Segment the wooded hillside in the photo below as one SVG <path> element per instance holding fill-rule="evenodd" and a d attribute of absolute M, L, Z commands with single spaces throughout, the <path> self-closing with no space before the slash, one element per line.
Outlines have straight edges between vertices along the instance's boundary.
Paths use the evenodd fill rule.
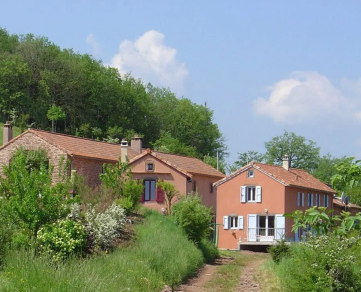
<path fill-rule="evenodd" d="M 215 156 L 218 149 L 223 156 L 226 149 L 222 135 L 217 126 L 213 121 L 213 111 L 206 106 L 196 104 L 185 98 L 179 99 L 168 89 L 156 87 L 150 84 L 146 84 L 130 75 L 121 76 L 117 69 L 104 66 L 102 62 L 93 58 L 89 55 L 76 53 L 71 49 L 62 49 L 44 37 L 37 37 L 31 34 L 21 36 L 9 34 L 5 29 L 0 28 L 0 113 L 2 121 L 10 120 L 22 129 L 30 126 L 39 129 L 50 130 L 52 126 L 52 119 L 57 132 L 115 142 L 124 137 L 130 138 L 134 133 L 142 134 L 145 147 L 154 147 L 160 150 L 199 157 L 206 155 Z M 55 113 L 48 111 L 55 108 Z"/>

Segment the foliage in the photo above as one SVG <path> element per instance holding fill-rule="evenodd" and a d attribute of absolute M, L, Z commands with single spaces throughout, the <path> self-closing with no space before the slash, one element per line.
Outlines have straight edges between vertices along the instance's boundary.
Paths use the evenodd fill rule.
<path fill-rule="evenodd" d="M 6 214 L 6 210 L 4 207 L 4 201 L 3 203 L 0 196 L 0 270 L 3 266 L 5 261 L 5 256 L 10 244 L 13 233 L 13 227 L 10 220 L 9 216 Z"/>
<path fill-rule="evenodd" d="M 275 267 L 275 271 L 278 275 L 284 291 L 320 291 L 359 291 L 361 288 L 360 261 L 358 260 L 361 250 L 361 240 L 359 234 L 350 234 L 350 236 L 339 236 L 335 234 L 326 234 L 319 236 L 312 236 L 306 242 L 291 245 L 290 256 L 285 258 Z"/>
<path fill-rule="evenodd" d="M 65 217 L 68 212 L 67 204 L 75 200 L 70 198 L 65 184 L 59 183 L 53 186 L 51 181 L 52 167 L 48 169 L 43 165 L 38 169 L 27 170 L 27 157 L 22 153 L 18 153 L 12 160 L 9 167 L 4 166 L 4 175 L 0 179 L 0 192 L 5 200 L 7 200 L 6 207 L 13 221 L 18 223 L 32 233 L 32 236 L 36 238 L 39 229 L 44 225 L 54 222 L 60 218 Z"/>
<path fill-rule="evenodd" d="M 131 169 L 129 168 L 127 163 L 122 162 L 120 161 L 114 165 L 110 164 L 104 164 L 103 168 L 103 172 L 100 176 L 101 181 L 110 193 L 113 199 L 116 199 L 118 204 L 120 204 L 125 210 L 128 215 L 131 212 L 139 205 L 139 201 L 141 194 L 143 190 L 143 185 L 141 180 L 136 181 L 132 179 Z"/>
<path fill-rule="evenodd" d="M 172 213 L 172 204 L 173 199 L 179 196 L 179 192 L 176 189 L 174 185 L 168 182 L 162 181 L 164 180 L 159 179 L 157 182 L 157 188 L 161 188 L 164 192 L 165 197 L 166 209 L 166 213 L 167 215 L 171 215 Z"/>
<path fill-rule="evenodd" d="M 203 162 L 210 165 L 216 169 L 217 169 L 217 157 L 212 157 L 209 155 L 205 155 L 203 158 Z M 224 159 L 222 158 L 221 160 L 218 156 L 218 170 L 223 173 L 226 173 L 227 167 L 227 165 Z"/>
<path fill-rule="evenodd" d="M 329 153 L 319 158 L 317 167 L 312 173 L 312 175 L 320 180 L 325 183 L 330 184 L 331 184 L 331 180 L 333 175 L 337 174 L 336 165 L 343 162 L 347 162 L 350 158 L 344 157 L 339 158 L 333 157 Z"/>
<path fill-rule="evenodd" d="M 242 167 L 248 164 L 252 161 L 258 162 L 262 163 L 264 161 L 265 157 L 265 155 L 260 153 L 256 151 L 251 151 L 253 150 L 242 153 L 237 153 L 239 154 L 238 159 L 235 163 L 237 165 L 237 169 L 238 168 Z"/>
<path fill-rule="evenodd" d="M 332 231 L 336 234 L 341 235 L 345 235 L 351 231 L 356 229 L 360 229 L 360 225 L 356 223 L 361 221 L 361 212 L 353 216 L 348 212 L 342 211 L 340 215 L 334 215 L 330 216 L 333 210 L 329 210 L 325 207 L 315 207 L 317 206 L 311 208 L 304 211 L 297 210 L 292 213 L 286 213 L 285 217 L 291 218 L 295 221 L 291 231 L 296 232 L 300 228 L 305 231 L 311 230 L 313 234 L 317 235 L 321 235 L 326 234 Z"/>
<path fill-rule="evenodd" d="M 338 191 L 342 191 L 346 189 L 347 188 L 352 188 L 358 185 L 358 184 L 361 179 L 361 160 L 359 160 L 353 161 L 355 157 L 350 157 L 345 161 L 340 163 L 335 166 L 336 170 L 337 173 L 332 177 L 332 185 L 334 189 Z"/>
<path fill-rule="evenodd" d="M 86 230 L 89 235 L 94 235 L 97 247 L 104 250 L 108 250 L 113 248 L 115 239 L 119 237 L 126 221 L 125 214 L 125 210 L 117 205 L 114 202 L 111 206 L 102 213 L 97 213 L 93 207 L 89 206 L 85 216 L 86 224 Z"/>
<path fill-rule="evenodd" d="M 47 117 L 52 123 L 52 132 L 55 132 L 56 130 L 56 122 L 59 120 L 64 120 L 66 117 L 66 115 L 62 109 L 62 108 L 53 104 L 50 108 L 47 113 Z"/>
<path fill-rule="evenodd" d="M 207 238 L 210 232 L 210 226 L 212 219 L 212 210 L 203 205 L 200 197 L 196 194 L 190 194 L 181 198 L 178 203 L 173 206 L 172 214 L 174 217 L 177 225 L 178 225 L 184 230 L 188 237 L 193 242 L 198 245 L 201 241 L 202 238 Z"/>
<path fill-rule="evenodd" d="M 265 155 L 267 163 L 274 164 L 282 164 L 283 158 L 287 153 L 290 160 L 290 167 L 303 169 L 310 172 L 317 168 L 317 165 L 319 156 L 320 148 L 316 146 L 316 142 L 309 140 L 302 136 L 298 136 L 292 132 L 288 132 L 285 130 L 283 135 L 274 137 L 268 142 L 265 143 L 265 147 L 267 151 Z"/>
<path fill-rule="evenodd" d="M 286 243 L 285 239 L 280 241 L 279 240 L 276 244 L 272 245 L 268 248 L 268 252 L 271 254 L 272 260 L 278 264 L 282 259 L 288 256 L 289 256 L 290 250 L 290 245 Z"/>
<path fill-rule="evenodd" d="M 39 230 L 37 240 L 41 252 L 50 256 L 51 259 L 56 262 L 59 262 L 66 259 L 71 255 L 75 255 L 84 253 L 87 235 L 83 226 L 82 223 L 67 219 L 62 220 L 58 221 L 51 224 L 45 225 Z"/>
<path fill-rule="evenodd" d="M 209 263 L 213 263 L 215 259 L 219 257 L 219 251 L 212 241 L 206 238 L 202 238 L 200 243 L 199 243 L 198 247 L 202 252 L 205 262 L 211 264 Z"/>
<path fill-rule="evenodd" d="M 134 225 L 137 236 L 134 243 L 130 242 L 126 245 L 110 254 L 102 254 L 88 258 L 87 260 L 71 258 L 61 265 L 57 265 L 56 269 L 50 266 L 48 260 L 42 257 L 34 257 L 31 252 L 21 251 L 11 251 L 7 258 L 7 263 L 2 273 L 0 270 L 0 291 L 5 292 L 33 290 L 39 292 L 46 292 L 50 291 L 59 292 L 73 291 L 86 292 L 113 291 L 142 291 L 146 292 L 161 291 L 165 285 L 175 287 L 194 274 L 203 263 L 202 253 L 189 241 L 182 230 L 174 224 L 173 220 L 156 212 L 146 212 L 143 224 Z"/>
<path fill-rule="evenodd" d="M 168 132 L 161 132 L 161 137 L 153 143 L 152 144 L 154 150 L 163 152 L 168 153 L 172 153 L 189 156 L 193 157 L 197 156 L 197 153 L 195 147 L 186 145 L 178 140 L 177 138 L 172 137 L 170 133 Z"/>
<path fill-rule="evenodd" d="M 70 49 L 63 49 L 50 41 L 45 37 L 37 37 L 31 34 L 20 36 L 10 34 L 0 27 L 0 113 L 2 121 L 9 120 L 10 112 L 16 110 L 17 122 L 21 123 L 21 128 L 25 128 L 26 124 L 36 124 L 37 129 L 50 129 L 49 120 L 51 120 L 53 131 L 57 120 L 56 130 L 64 133 L 91 138 L 119 140 L 125 137 L 129 139 L 133 133 L 143 134 L 145 147 L 149 147 L 158 140 L 172 152 L 174 146 L 186 151 L 187 155 L 202 157 L 208 154 L 215 157 L 217 149 L 223 157 L 226 153 L 224 139 L 217 125 L 213 121 L 213 112 L 205 105 L 198 105 L 185 98 L 179 99 L 168 89 L 155 87 L 131 76 L 131 74 L 121 75 L 117 69 L 106 66 L 100 61 L 94 59 L 90 56 L 77 53 Z M 50 106 L 61 109 L 59 112 L 54 110 L 55 114 L 47 117 Z M 162 133 L 168 133 L 173 140 L 166 140 Z"/>

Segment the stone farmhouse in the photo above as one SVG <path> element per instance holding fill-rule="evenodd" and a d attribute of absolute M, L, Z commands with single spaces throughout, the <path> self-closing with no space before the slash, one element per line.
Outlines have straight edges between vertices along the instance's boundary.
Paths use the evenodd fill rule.
<path fill-rule="evenodd" d="M 45 149 L 48 155 L 49 163 L 54 166 L 53 181 L 57 183 L 59 162 L 65 159 L 70 161 L 69 175 L 72 171 L 85 177 L 85 183 L 92 187 L 100 184 L 99 176 L 102 172 L 104 163 L 114 164 L 119 161 L 119 156 L 123 162 L 128 159 L 134 179 L 142 179 L 144 183 L 144 193 L 141 199 L 141 203 L 153 209 L 162 210 L 165 206 L 162 190 L 156 189 L 156 181 L 160 179 L 172 183 L 181 194 L 186 194 L 197 190 L 205 205 L 211 207 L 216 211 L 216 194 L 212 184 L 225 176 L 225 175 L 199 159 L 195 158 L 143 149 L 141 137 L 137 136 L 133 137 L 130 144 L 123 140 L 121 144 L 114 144 L 62 134 L 32 129 L 27 130 L 17 137 L 12 138 L 12 127 L 8 122 L 4 126 L 3 139 L 3 144 L 0 148 L 0 171 L 4 165 L 8 165 L 14 153 L 20 146 L 27 150 Z"/>

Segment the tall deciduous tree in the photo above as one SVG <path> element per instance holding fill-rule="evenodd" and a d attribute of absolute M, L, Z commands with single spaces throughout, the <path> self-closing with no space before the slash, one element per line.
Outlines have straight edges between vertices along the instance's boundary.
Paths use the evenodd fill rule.
<path fill-rule="evenodd" d="M 265 157 L 265 155 L 260 153 L 256 151 L 251 150 L 243 153 L 239 153 L 238 159 L 235 163 L 238 167 L 242 167 L 246 165 L 252 161 L 259 162 L 263 162 Z"/>
<path fill-rule="evenodd" d="M 267 151 L 265 155 L 267 163 L 279 165 L 282 164 L 283 158 L 287 153 L 290 161 L 290 167 L 304 169 L 310 172 L 317 168 L 319 158 L 320 148 L 316 146 L 316 142 L 309 140 L 302 136 L 299 136 L 292 132 L 288 132 L 285 130 L 283 135 L 274 137 L 268 142 L 265 142 L 265 147 Z"/>

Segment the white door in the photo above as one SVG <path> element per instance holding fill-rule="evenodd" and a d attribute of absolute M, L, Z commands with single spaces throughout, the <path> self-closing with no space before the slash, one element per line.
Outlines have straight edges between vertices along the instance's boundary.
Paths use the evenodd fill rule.
<path fill-rule="evenodd" d="M 276 240 L 280 240 L 284 238 L 285 234 L 285 218 L 283 215 L 279 214 L 275 216 L 275 238 Z"/>
<path fill-rule="evenodd" d="M 256 241 L 257 221 L 257 215 L 255 214 L 248 214 L 248 241 Z"/>

